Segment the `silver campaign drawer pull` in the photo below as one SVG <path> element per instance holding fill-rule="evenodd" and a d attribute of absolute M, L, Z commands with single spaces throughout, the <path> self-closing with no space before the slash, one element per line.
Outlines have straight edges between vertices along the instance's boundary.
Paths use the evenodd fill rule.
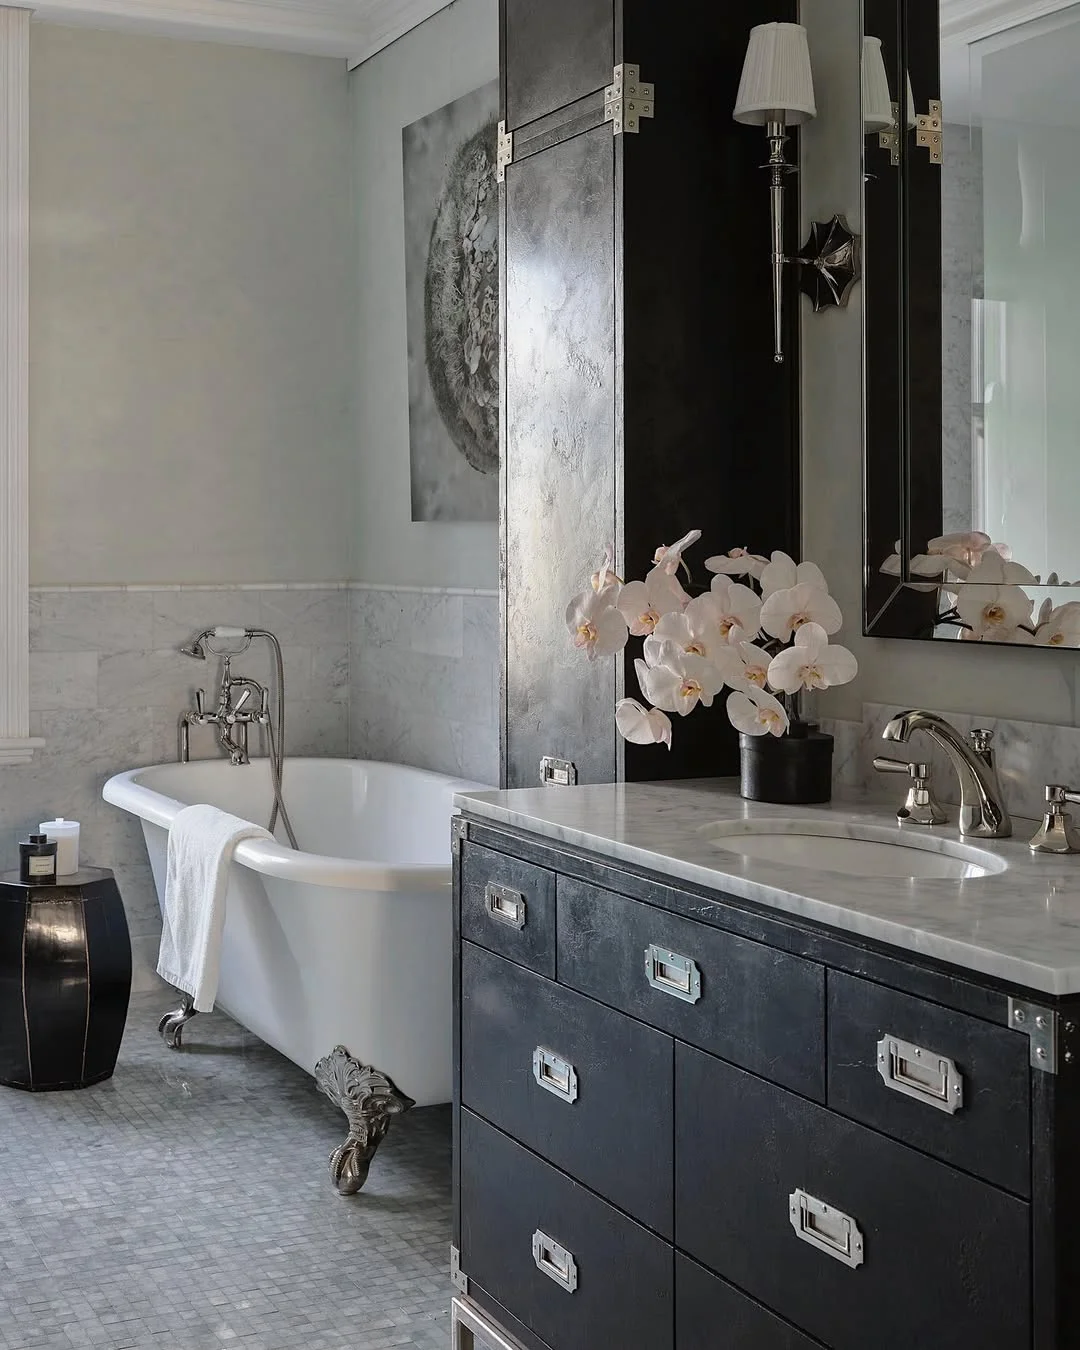
<path fill-rule="evenodd" d="M 485 889 L 485 901 L 488 912 L 495 919 L 519 930 L 525 927 L 527 910 L 525 898 L 521 893 L 510 888 L 492 883 L 488 883 Z"/>
<path fill-rule="evenodd" d="M 572 1293 L 576 1290 L 578 1281 L 577 1266 L 572 1254 L 539 1229 L 534 1232 L 532 1240 L 532 1250 L 534 1262 L 539 1270 L 568 1292 Z"/>
<path fill-rule="evenodd" d="M 950 1058 L 886 1034 L 877 1044 L 877 1070 L 887 1088 L 950 1114 L 955 1114 L 963 1105 L 963 1076 Z"/>
<path fill-rule="evenodd" d="M 533 1075 L 538 1085 L 563 1100 L 572 1103 L 578 1098 L 578 1077 L 575 1069 L 570 1063 L 553 1052 L 543 1047 L 536 1047 L 533 1056 Z"/>
<path fill-rule="evenodd" d="M 651 943 L 645 950 L 645 969 L 648 982 L 654 989 L 691 1003 L 696 1003 L 701 997 L 701 975 L 698 965 L 690 958 L 660 947 Z"/>
<path fill-rule="evenodd" d="M 797 1237 L 851 1268 L 858 1268 L 864 1261 L 864 1245 L 863 1234 L 854 1220 L 801 1189 L 797 1189 L 789 1196 L 789 1218 Z"/>

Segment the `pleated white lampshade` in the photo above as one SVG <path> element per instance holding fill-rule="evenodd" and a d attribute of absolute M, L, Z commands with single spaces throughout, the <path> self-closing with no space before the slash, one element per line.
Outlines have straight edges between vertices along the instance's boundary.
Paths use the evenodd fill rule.
<path fill-rule="evenodd" d="M 798 24 L 774 22 L 754 27 L 751 31 L 734 113 L 736 122 L 753 125 L 762 125 L 771 120 L 780 120 L 789 125 L 797 125 L 817 115 L 806 29 Z"/>
<path fill-rule="evenodd" d="M 863 39 L 862 60 L 862 107 L 865 132 L 871 134 L 892 128 L 894 120 L 891 91 L 883 56 L 881 39 L 866 35 Z"/>

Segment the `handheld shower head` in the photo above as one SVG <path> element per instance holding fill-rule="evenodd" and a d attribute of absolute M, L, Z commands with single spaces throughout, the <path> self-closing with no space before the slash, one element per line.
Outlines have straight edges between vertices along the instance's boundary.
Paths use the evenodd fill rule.
<path fill-rule="evenodd" d="M 200 660 L 206 660 L 209 654 L 219 655 L 208 644 L 210 639 L 229 640 L 240 640 L 249 645 L 253 634 L 252 630 L 236 627 L 218 626 L 203 631 L 188 644 L 179 649 L 182 654 Z M 246 646 L 241 650 L 246 650 Z"/>
<path fill-rule="evenodd" d="M 189 643 L 180 647 L 180 653 L 194 659 L 206 660 L 205 642 L 212 630 L 207 630 L 196 637 Z"/>

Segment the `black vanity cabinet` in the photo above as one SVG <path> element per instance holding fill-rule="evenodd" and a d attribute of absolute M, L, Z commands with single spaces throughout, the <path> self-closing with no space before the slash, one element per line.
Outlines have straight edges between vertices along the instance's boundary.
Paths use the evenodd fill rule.
<path fill-rule="evenodd" d="M 1078 999 L 1053 999 L 931 962 L 466 815 L 455 819 L 455 1284 L 468 1310 L 525 1350 L 959 1350 L 1073 1350 L 1080 1345 L 1080 1103 Z"/>
<path fill-rule="evenodd" d="M 569 598 L 583 590 L 612 543 L 621 576 L 643 578 L 657 548 L 701 527 L 705 539 L 688 557 L 697 583 L 708 586 L 704 557 L 734 547 L 797 552 L 799 539 L 798 292 L 792 283 L 785 300 L 786 363 L 773 361 L 767 145 L 761 129 L 736 125 L 731 118 L 750 29 L 760 21 L 796 19 L 796 0 L 722 0 L 503 0 L 500 6 L 504 181 L 501 187 L 502 570 L 505 602 L 502 719 L 504 787 L 535 786 L 545 758 L 572 764 L 580 783 L 687 777 L 736 771 L 739 745 L 721 706 L 703 716 L 695 737 L 677 738 L 671 753 L 620 742 L 612 713 L 621 692 L 640 698 L 633 666 L 639 641 L 624 656 L 589 662 L 570 644 L 564 617 Z M 653 90 L 646 116 L 638 98 L 617 99 L 636 72 Z M 788 194 L 790 240 L 799 232 L 797 179 Z"/>

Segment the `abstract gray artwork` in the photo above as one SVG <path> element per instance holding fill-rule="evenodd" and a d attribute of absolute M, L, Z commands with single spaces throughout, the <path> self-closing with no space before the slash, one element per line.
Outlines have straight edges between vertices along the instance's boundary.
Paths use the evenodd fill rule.
<path fill-rule="evenodd" d="M 498 194 L 495 163 L 498 107 L 498 82 L 492 82 L 403 129 L 403 158 L 412 516 L 413 521 L 494 521 L 498 515 L 499 421 L 498 308 Z"/>

